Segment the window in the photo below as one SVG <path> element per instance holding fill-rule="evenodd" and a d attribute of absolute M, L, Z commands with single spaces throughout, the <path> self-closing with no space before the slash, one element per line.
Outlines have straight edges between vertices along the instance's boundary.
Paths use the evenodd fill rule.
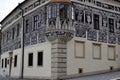
<path fill-rule="evenodd" d="M 52 5 L 51 10 L 51 17 L 56 17 L 57 15 L 57 6 L 56 5 Z"/>
<path fill-rule="evenodd" d="M 14 58 L 14 67 L 17 67 L 17 55 L 15 55 Z"/>
<path fill-rule="evenodd" d="M 20 32 L 20 24 L 17 24 L 17 38 L 19 36 Z"/>
<path fill-rule="evenodd" d="M 38 66 L 42 66 L 43 64 L 43 52 L 38 52 Z"/>
<path fill-rule="evenodd" d="M 63 4 L 60 4 L 60 12 L 59 10 L 60 14 L 60 18 L 67 18 L 67 5 Z"/>
<path fill-rule="evenodd" d="M 25 32 L 26 33 L 30 32 L 29 31 L 29 20 L 27 19 L 26 21 Z"/>
<path fill-rule="evenodd" d="M 6 42 L 8 42 L 9 36 L 9 32 L 7 32 L 7 37 Z"/>
<path fill-rule="evenodd" d="M 70 18 L 74 19 L 75 15 L 74 17 L 74 7 L 72 7 L 71 11 L 72 9 L 72 17 Z"/>
<path fill-rule="evenodd" d="M 4 65 L 4 59 L 2 59 L 2 69 Z"/>
<path fill-rule="evenodd" d="M 12 39 L 14 39 L 15 32 L 15 28 L 12 28 Z"/>
<path fill-rule="evenodd" d="M 28 66 L 33 66 L 33 53 L 29 53 L 28 60 Z"/>
<path fill-rule="evenodd" d="M 115 33 L 114 32 L 114 19 L 110 18 L 109 19 L 109 32 Z"/>
<path fill-rule="evenodd" d="M 93 15 L 94 21 L 94 29 L 99 30 L 99 15 L 95 14 Z"/>
<path fill-rule="evenodd" d="M 34 25 L 33 30 L 37 30 L 38 28 L 38 23 L 39 17 L 40 16 L 36 15 L 34 17 Z"/>
<path fill-rule="evenodd" d="M 5 68 L 7 68 L 7 58 L 5 58 Z"/>
<path fill-rule="evenodd" d="M 53 4 L 55 5 L 50 5 L 48 8 L 48 18 L 52 18 L 57 17 L 57 5 Z"/>

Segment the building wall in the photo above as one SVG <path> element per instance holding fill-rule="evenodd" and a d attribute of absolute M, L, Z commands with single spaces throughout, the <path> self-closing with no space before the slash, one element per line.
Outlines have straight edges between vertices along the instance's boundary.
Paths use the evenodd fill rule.
<path fill-rule="evenodd" d="M 11 72 L 11 76 L 18 77 L 20 77 L 21 71 L 21 65 L 20 67 L 21 63 L 21 49 L 17 49 L 13 51 L 13 55 L 12 64 Z M 2 69 L 1 70 L 1 71 L 5 70 L 6 74 L 9 75 L 9 71 L 10 67 L 9 65 L 10 63 L 9 52 L 7 52 L 1 55 L 1 62 L 3 58 L 4 60 L 4 64 Z M 17 67 L 14 67 L 14 56 L 17 55 Z M 5 58 L 7 58 L 7 67 L 5 69 Z M 9 60 L 9 61 L 8 62 L 8 60 Z M 8 63 L 9 63 L 9 64 L 8 65 Z"/>
<path fill-rule="evenodd" d="M 114 71 L 114 69 L 116 69 L 120 68 L 120 63 L 119 65 L 120 57 L 120 52 L 119 47 L 120 49 L 119 40 L 119 34 L 120 30 L 116 27 L 120 27 L 120 26 L 115 24 L 120 24 L 120 22 L 116 22 L 119 21 L 120 21 L 120 16 L 119 11 L 108 9 L 108 5 L 105 7 L 101 7 L 106 4 L 117 6 L 119 7 L 119 3 L 115 4 L 116 3 L 111 1 L 109 2 L 106 0 L 95 0 L 103 3 L 101 3 L 102 6 L 100 7 L 95 5 L 97 4 L 93 2 L 88 2 L 87 0 L 83 0 L 79 1 L 77 0 L 72 2 L 75 8 L 75 11 L 78 11 L 79 16 L 76 18 L 79 20 L 75 20 L 75 27 L 76 33 L 75 31 L 75 36 L 72 40 L 67 43 L 67 74 L 69 75 L 83 73 L 93 72 L 97 71 L 110 70 L 112 66 Z M 98 14 L 99 16 L 99 30 L 95 29 L 94 23 L 94 19 L 93 14 Z M 108 18 L 113 18 L 114 20 L 114 26 L 111 26 L 114 28 L 114 32 L 110 32 L 110 30 Z M 105 21 L 107 24 L 105 27 L 104 23 L 104 19 L 102 19 L 106 17 L 107 18 Z M 89 15 L 89 19 L 85 18 L 86 15 Z M 82 15 L 84 16 L 84 20 L 82 22 Z M 86 22 L 86 19 L 89 20 L 89 23 Z M 76 45 L 75 43 L 76 41 Z"/>
<path fill-rule="evenodd" d="M 120 57 L 120 46 L 116 44 L 112 45 L 113 44 L 102 43 L 93 41 L 89 41 L 85 39 L 81 38 L 76 38 L 72 39 L 69 43 L 68 41 L 67 48 L 67 57 L 68 55 L 67 60 L 67 74 L 70 75 L 75 74 L 79 74 L 79 68 L 82 68 L 83 69 L 83 73 L 92 72 L 97 71 L 110 70 L 110 66 L 113 66 L 114 69 L 116 69 L 120 68 L 120 63 L 119 65 Z M 75 54 L 75 41 L 82 42 L 84 42 L 85 46 L 84 48 L 85 52 L 84 51 L 85 56 L 80 58 L 81 57 L 76 57 Z M 95 59 L 93 56 L 93 43 L 98 44 L 100 44 L 101 48 L 101 58 L 99 59 Z M 111 46 L 109 45 L 115 46 L 115 60 L 109 60 L 108 57 L 108 46 Z M 80 51 L 81 52 L 79 48 L 79 55 L 80 53 L 81 55 Z"/>
<path fill-rule="evenodd" d="M 25 63 L 24 72 L 24 77 L 29 78 L 50 78 L 51 76 L 51 44 L 48 42 L 44 43 L 38 44 L 31 46 L 29 46 L 25 48 L 25 60 L 24 65 Z M 43 51 L 43 66 L 37 66 L 37 53 L 40 52 Z M 33 53 L 33 66 L 31 67 L 28 66 L 28 55 L 29 53 Z"/>
<path fill-rule="evenodd" d="M 29 46 L 25 48 L 24 59 L 24 77 L 27 78 L 51 78 L 51 44 L 48 42 L 44 43 L 38 44 L 31 46 Z M 18 50 L 14 50 L 13 53 L 12 67 L 11 70 L 11 77 L 15 77 L 19 78 L 21 75 L 21 65 L 22 57 L 21 59 L 22 54 L 21 49 L 16 49 Z M 3 54 L 2 53 L 1 60 L 4 59 L 4 68 L 1 69 L 6 71 L 4 72 L 8 73 L 6 74 L 9 75 L 9 65 L 7 60 L 7 64 L 7 68 L 5 68 L 5 59 L 6 57 L 8 61 L 9 59 L 10 60 L 9 56 L 9 52 L 7 52 Z M 43 66 L 37 66 L 37 56 L 38 58 L 37 53 L 40 52 L 43 51 Z M 28 66 L 28 55 L 29 53 L 33 53 L 33 66 L 31 67 Z M 14 56 L 17 55 L 17 67 L 14 67 L 14 61 L 15 63 L 14 59 Z"/>

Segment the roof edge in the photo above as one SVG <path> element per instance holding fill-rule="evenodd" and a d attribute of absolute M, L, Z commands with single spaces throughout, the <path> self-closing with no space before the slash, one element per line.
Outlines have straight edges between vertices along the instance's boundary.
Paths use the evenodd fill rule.
<path fill-rule="evenodd" d="M 18 4 L 7 16 L 2 20 L 1 20 L 0 24 L 1 24 L 13 13 L 16 9 L 27 1 L 28 0 L 26 0 L 20 3 L 18 3 Z"/>

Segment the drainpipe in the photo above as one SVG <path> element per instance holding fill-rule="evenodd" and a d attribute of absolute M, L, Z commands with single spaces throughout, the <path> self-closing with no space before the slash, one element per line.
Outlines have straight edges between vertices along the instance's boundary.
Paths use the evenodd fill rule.
<path fill-rule="evenodd" d="M 19 2 L 18 8 L 21 10 L 22 14 L 22 23 L 21 36 L 22 34 L 21 39 L 21 47 L 22 53 L 22 57 L 21 60 L 22 58 L 21 69 L 21 76 L 22 80 L 24 76 L 23 77 L 24 71 L 24 10 L 20 7 L 20 3 Z"/>

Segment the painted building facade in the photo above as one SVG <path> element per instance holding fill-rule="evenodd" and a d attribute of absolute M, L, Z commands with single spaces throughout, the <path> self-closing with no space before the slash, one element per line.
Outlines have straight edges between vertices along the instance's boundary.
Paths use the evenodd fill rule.
<path fill-rule="evenodd" d="M 97 73 L 106 71 L 119 70 L 120 68 L 120 30 L 120 4 L 119 0 L 118 1 L 112 0 L 31 0 L 27 0 L 17 6 L 10 14 L 1 21 L 2 29 L 2 42 L 1 47 L 2 45 L 1 64 L 2 70 L 6 71 L 7 75 L 18 78 L 23 76 L 25 78 L 50 79 L 57 80 L 60 78 L 66 78 L 78 76 L 83 74 L 92 73 L 90 74 Z"/>

